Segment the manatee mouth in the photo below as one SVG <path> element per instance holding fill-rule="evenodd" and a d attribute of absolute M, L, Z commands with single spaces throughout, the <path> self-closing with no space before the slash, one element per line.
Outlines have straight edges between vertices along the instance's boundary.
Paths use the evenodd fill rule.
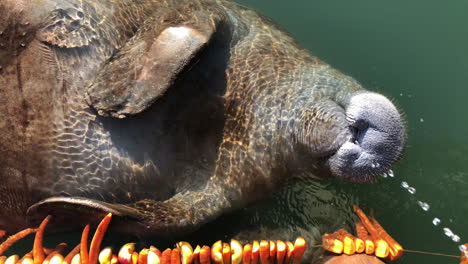
<path fill-rule="evenodd" d="M 405 138 L 405 131 L 401 117 L 396 108 L 388 99 L 381 95 L 373 93 L 361 93 L 351 97 L 349 103 L 345 108 L 345 112 L 348 123 L 347 130 L 347 139 L 339 146 L 337 150 L 328 160 L 329 167 L 333 175 L 344 180 L 354 182 L 363 182 L 372 180 L 379 176 L 383 176 L 389 172 L 394 163 L 400 159 L 404 144 Z"/>

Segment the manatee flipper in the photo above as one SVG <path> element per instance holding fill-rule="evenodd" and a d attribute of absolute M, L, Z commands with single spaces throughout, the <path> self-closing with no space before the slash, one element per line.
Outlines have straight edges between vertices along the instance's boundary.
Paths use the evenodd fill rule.
<path fill-rule="evenodd" d="M 150 234 L 162 237 L 168 237 L 193 231 L 205 223 L 219 216 L 224 211 L 219 209 L 220 207 L 227 207 L 226 200 L 218 196 L 218 193 L 186 192 L 187 193 L 177 195 L 167 201 L 142 200 L 132 204 L 112 204 L 87 198 L 75 197 L 54 197 L 43 200 L 31 206 L 27 211 L 28 219 L 31 224 L 36 224 L 42 220 L 45 216 L 51 215 L 55 218 L 54 223 L 65 223 L 68 228 L 76 224 L 80 225 L 84 223 L 89 223 L 96 226 L 104 216 L 109 213 L 113 213 L 112 226 L 118 227 L 118 232 L 122 232 L 134 235 L 148 236 Z"/>
<path fill-rule="evenodd" d="M 170 12 L 149 19 L 133 38 L 106 63 L 100 71 L 93 83 L 88 89 L 86 95 L 88 103 L 101 115 L 119 117 L 136 114 L 144 110 L 160 97 L 171 87 L 182 71 L 195 61 L 197 56 L 210 40 L 222 18 L 215 10 L 196 10 L 192 3 L 185 3 Z"/>

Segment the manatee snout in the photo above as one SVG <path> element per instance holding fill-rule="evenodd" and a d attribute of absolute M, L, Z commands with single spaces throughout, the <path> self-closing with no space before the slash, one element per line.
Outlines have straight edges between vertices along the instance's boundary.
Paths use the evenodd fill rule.
<path fill-rule="evenodd" d="M 350 97 L 345 107 L 345 112 L 346 118 L 349 123 L 349 136 L 336 152 L 328 161 L 332 174 L 347 181 L 358 182 L 368 181 L 389 171 L 391 167 L 400 157 L 403 149 L 405 138 L 405 131 L 403 122 L 400 114 L 391 101 L 384 96 L 376 93 L 366 92 L 360 92 Z"/>

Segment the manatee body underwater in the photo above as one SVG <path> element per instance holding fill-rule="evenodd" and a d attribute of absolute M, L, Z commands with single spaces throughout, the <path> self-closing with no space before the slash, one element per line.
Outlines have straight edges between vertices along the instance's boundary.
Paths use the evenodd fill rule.
<path fill-rule="evenodd" d="M 0 4 L 0 165 L 0 229 L 16 230 L 30 225 L 50 213 L 57 222 L 95 223 L 110 211 L 114 214 L 112 225 L 121 231 L 142 236 L 170 236 L 190 233 L 222 215 L 243 207 L 280 190 L 289 181 L 297 177 L 337 178 L 355 182 L 369 181 L 385 173 L 400 157 L 405 141 L 404 126 L 399 113 L 392 103 L 382 95 L 367 91 L 356 81 L 314 57 L 268 19 L 235 3 L 219 0 L 100 0 L 2 0 Z"/>

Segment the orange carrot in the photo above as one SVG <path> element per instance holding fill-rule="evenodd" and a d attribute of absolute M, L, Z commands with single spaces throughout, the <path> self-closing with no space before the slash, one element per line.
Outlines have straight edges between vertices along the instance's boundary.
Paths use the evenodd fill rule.
<path fill-rule="evenodd" d="M 277 248 L 276 261 L 277 264 L 283 264 L 284 262 L 287 251 L 286 249 L 286 245 L 283 241 L 279 240 L 277 240 L 276 245 Z"/>
<path fill-rule="evenodd" d="M 168 248 L 162 252 L 161 263 L 162 264 L 171 264 L 171 253 L 172 253 L 171 249 Z"/>
<path fill-rule="evenodd" d="M 24 261 L 22 260 L 28 259 L 33 260 L 32 252 L 27 252 L 29 253 L 26 253 L 23 257 L 19 259 L 17 263 L 20 264 Z M 33 261 L 32 262 L 33 264 Z"/>
<path fill-rule="evenodd" d="M 223 264 L 231 264 L 231 248 L 229 244 L 227 243 L 223 243 L 222 254 L 222 256 Z"/>
<path fill-rule="evenodd" d="M 138 258 L 138 264 L 147 264 L 147 260 L 149 249 L 147 248 L 143 248 L 140 252 Z"/>
<path fill-rule="evenodd" d="M 97 228 L 91 242 L 89 252 L 89 260 L 88 264 L 97 264 L 98 262 L 98 256 L 100 251 L 100 247 L 104 236 L 108 227 L 112 217 L 112 213 L 109 213 L 102 219 Z"/>
<path fill-rule="evenodd" d="M 4 230 L 0 230 L 0 238 L 4 237 L 6 235 L 6 231 Z"/>
<path fill-rule="evenodd" d="M 209 247 L 205 245 L 200 249 L 200 253 L 199 257 L 200 261 L 200 264 L 211 264 L 211 251 L 210 247 Z"/>
<path fill-rule="evenodd" d="M 300 264 L 302 257 L 306 249 L 307 244 L 306 243 L 305 239 L 301 237 L 298 237 L 295 242 L 294 245 L 293 261 L 291 262 L 294 264 Z"/>
<path fill-rule="evenodd" d="M 390 253 L 389 258 L 391 261 L 395 260 L 399 258 L 403 255 L 403 251 L 404 251 L 401 245 L 392 238 L 384 229 L 379 223 L 376 219 L 372 218 L 371 221 L 378 233 L 379 237 L 385 240 L 388 244 L 390 248 L 389 249 Z"/>
<path fill-rule="evenodd" d="M 289 264 L 291 259 L 292 259 L 293 252 L 294 250 L 294 246 L 292 242 L 288 241 L 286 243 L 287 250 L 286 248 L 287 252 L 288 253 L 286 253 L 284 262 L 285 264 Z"/>
<path fill-rule="evenodd" d="M 261 263 L 262 264 L 271 264 L 270 255 L 270 245 L 269 241 L 263 240 L 261 241 L 260 242 L 260 248 L 259 252 Z"/>
<path fill-rule="evenodd" d="M 223 264 L 223 244 L 221 240 L 219 240 L 214 243 L 211 248 L 211 257 L 212 261 L 216 264 Z"/>
<path fill-rule="evenodd" d="M 343 250 L 343 243 L 342 241 L 338 239 L 337 235 L 335 233 L 331 234 L 327 234 L 327 233 L 322 236 L 322 245 L 325 250 L 338 254 L 342 254 Z"/>
<path fill-rule="evenodd" d="M 269 257 L 271 262 L 273 263 L 275 262 L 277 249 L 276 248 L 276 243 L 273 241 L 269 241 L 269 247 L 270 245 L 269 253 Z"/>
<path fill-rule="evenodd" d="M 258 264 L 259 260 L 260 245 L 258 241 L 254 240 L 252 244 L 252 249 L 251 264 Z"/>
<path fill-rule="evenodd" d="M 69 252 L 65 257 L 63 261 L 63 264 L 70 264 L 72 259 L 73 258 L 75 254 L 79 253 L 80 249 L 80 244 L 79 244 Z"/>
<path fill-rule="evenodd" d="M 149 250 L 152 251 L 161 259 L 162 255 L 161 251 L 157 248 L 153 246 L 150 246 Z"/>
<path fill-rule="evenodd" d="M 16 242 L 31 234 L 36 232 L 37 230 L 38 229 L 28 228 L 27 228 L 7 238 L 4 242 L 0 244 L 0 255 L 1 255 L 7 250 Z"/>
<path fill-rule="evenodd" d="M 42 221 L 38 229 L 34 240 L 33 249 L 33 256 L 34 264 L 40 264 L 44 261 L 45 255 L 44 257 L 43 242 L 43 238 L 45 229 L 47 225 L 51 218 L 50 214 Z"/>
<path fill-rule="evenodd" d="M 176 249 L 172 249 L 171 254 L 171 259 L 170 264 L 181 264 L 180 251 L 178 248 L 174 248 Z"/>
<path fill-rule="evenodd" d="M 193 257 L 193 263 L 196 264 L 200 264 L 200 251 L 201 249 L 199 245 L 198 244 L 193 253 L 192 259 Z"/>
<path fill-rule="evenodd" d="M 81 264 L 88 264 L 89 259 L 88 250 L 88 238 L 90 227 L 88 223 L 83 230 L 81 238 L 80 247 L 80 260 Z"/>
<path fill-rule="evenodd" d="M 242 263 L 245 264 L 251 264 L 252 252 L 252 245 L 250 244 L 246 244 L 243 249 L 243 254 Z"/>

